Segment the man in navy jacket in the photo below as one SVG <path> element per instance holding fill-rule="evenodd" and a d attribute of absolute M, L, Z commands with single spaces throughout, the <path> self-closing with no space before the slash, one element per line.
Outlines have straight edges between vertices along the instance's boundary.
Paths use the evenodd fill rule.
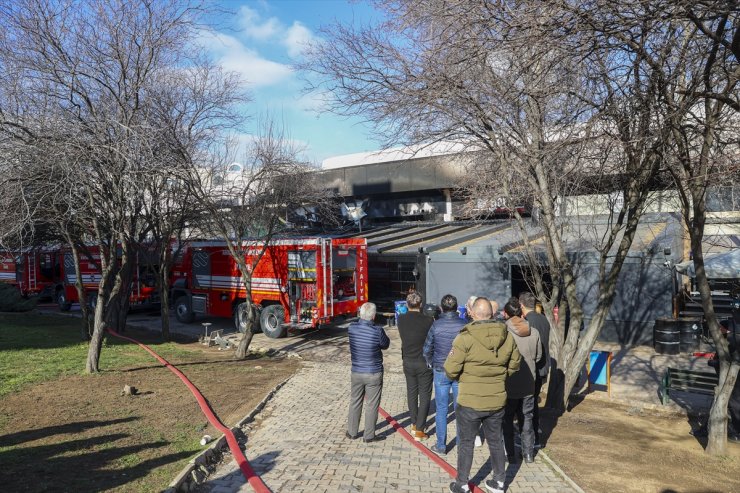
<path fill-rule="evenodd" d="M 351 391 L 348 421 L 346 436 L 351 439 L 356 438 L 358 432 L 363 400 L 367 396 L 365 408 L 365 423 L 363 439 L 366 443 L 385 439 L 375 435 L 375 430 L 383 383 L 383 356 L 381 351 L 389 347 L 390 341 L 383 328 L 378 326 L 373 323 L 376 313 L 376 306 L 369 302 L 362 305 L 359 312 L 359 321 L 351 323 L 348 329 L 352 365 L 351 370 Z"/>
<path fill-rule="evenodd" d="M 434 374 L 434 387 L 436 407 L 435 421 L 436 425 L 436 444 L 431 447 L 432 452 L 446 455 L 447 423 L 447 417 L 450 391 L 452 391 L 453 399 L 453 406 L 456 407 L 458 391 L 458 381 L 450 380 L 446 375 L 444 369 L 445 360 L 451 349 L 453 341 L 460 331 L 466 324 L 465 320 L 461 319 L 457 312 L 458 305 L 457 300 L 452 294 L 446 294 L 440 302 L 442 312 L 439 319 L 435 320 L 429 330 L 423 349 L 423 355 L 428 365 L 432 367 Z"/>

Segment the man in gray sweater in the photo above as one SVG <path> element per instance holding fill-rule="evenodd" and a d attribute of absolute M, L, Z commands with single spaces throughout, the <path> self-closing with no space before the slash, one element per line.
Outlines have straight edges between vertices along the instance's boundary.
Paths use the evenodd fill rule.
<path fill-rule="evenodd" d="M 514 416 L 518 414 L 522 455 L 525 462 L 530 463 L 534 461 L 534 449 L 535 435 L 533 427 L 533 413 L 535 404 L 535 382 L 538 364 L 543 357 L 542 345 L 538 331 L 530 326 L 526 320 L 522 318 L 522 310 L 518 299 L 514 296 L 506 304 L 504 308 L 505 323 L 510 334 L 512 334 L 522 358 L 522 362 L 518 371 L 507 379 L 506 383 L 507 401 L 503 427 L 504 431 L 504 441 L 509 464 L 517 461 L 514 448 L 514 431 L 513 424 Z"/>

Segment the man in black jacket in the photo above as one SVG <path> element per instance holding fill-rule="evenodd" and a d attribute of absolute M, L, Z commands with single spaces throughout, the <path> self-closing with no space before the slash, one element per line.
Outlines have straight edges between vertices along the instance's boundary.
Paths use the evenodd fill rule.
<path fill-rule="evenodd" d="M 549 351 L 549 344 L 550 324 L 545 316 L 535 311 L 536 299 L 531 292 L 522 292 L 519 297 L 523 316 L 530 326 L 536 329 L 539 333 L 543 348 L 543 357 L 540 364 L 538 364 L 538 370 L 535 381 L 534 406 L 533 419 L 532 419 L 535 436 L 535 445 L 539 445 L 539 396 L 542 387 L 547 381 L 550 364 Z"/>
<path fill-rule="evenodd" d="M 424 431 L 431 400 L 433 375 L 422 355 L 423 346 L 433 319 L 421 313 L 422 298 L 418 293 L 412 292 L 407 297 L 408 312 L 398 317 L 398 329 L 402 345 L 402 357 L 404 374 L 406 379 L 408 404 L 412 425 L 411 424 L 412 433 L 417 441 L 428 437 Z"/>

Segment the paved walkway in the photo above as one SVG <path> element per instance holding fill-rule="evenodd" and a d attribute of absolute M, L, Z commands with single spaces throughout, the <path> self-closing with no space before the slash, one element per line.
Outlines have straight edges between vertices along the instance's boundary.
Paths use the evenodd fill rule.
<path fill-rule="evenodd" d="M 385 441 L 365 445 L 361 440 L 350 441 L 344 437 L 348 404 L 350 373 L 348 361 L 310 362 L 280 389 L 257 420 L 253 430 L 248 432 L 246 454 L 256 471 L 273 491 L 310 492 L 446 492 L 451 479 L 445 471 L 407 441 L 386 422 L 379 417 L 378 434 L 388 437 Z M 539 456 L 534 464 L 509 465 L 507 471 L 508 492 L 571 492 L 575 490 Z M 405 400 L 405 384 L 400 365 L 398 337 L 396 331 L 389 331 L 393 344 L 386 360 L 386 368 L 381 406 L 404 426 L 410 426 Z M 200 490 L 215 493 L 252 491 L 234 461 L 227 458 Z M 476 448 L 474 464 L 471 473 L 474 483 L 481 483 L 490 476 L 487 447 Z M 451 465 L 456 466 L 456 447 L 445 458 Z M 448 428 L 448 440 L 453 441 L 455 434 L 453 421 Z M 423 443 L 429 447 L 435 443 L 433 436 Z M 432 408 L 429 427 L 434 431 Z"/>

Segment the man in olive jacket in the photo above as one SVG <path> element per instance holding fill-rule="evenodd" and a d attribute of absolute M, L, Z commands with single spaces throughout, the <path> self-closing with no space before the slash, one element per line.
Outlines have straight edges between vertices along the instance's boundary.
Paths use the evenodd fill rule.
<path fill-rule="evenodd" d="M 452 493 L 469 492 L 468 481 L 472 463 L 475 437 L 481 425 L 489 448 L 493 479 L 485 482 L 485 488 L 492 493 L 503 493 L 505 476 L 505 454 L 502 444 L 502 426 L 507 398 L 505 383 L 508 376 L 512 375 L 519 369 L 521 357 L 514 340 L 503 323 L 490 320 L 492 315 L 489 299 L 481 297 L 475 301 L 471 315 L 474 321 L 466 325 L 455 339 L 451 350 L 444 365 L 445 372 L 450 379 L 459 381 L 458 405 L 456 411 L 459 439 L 458 459 L 457 463 L 458 475 L 455 482 L 451 483 L 449 488 Z"/>

